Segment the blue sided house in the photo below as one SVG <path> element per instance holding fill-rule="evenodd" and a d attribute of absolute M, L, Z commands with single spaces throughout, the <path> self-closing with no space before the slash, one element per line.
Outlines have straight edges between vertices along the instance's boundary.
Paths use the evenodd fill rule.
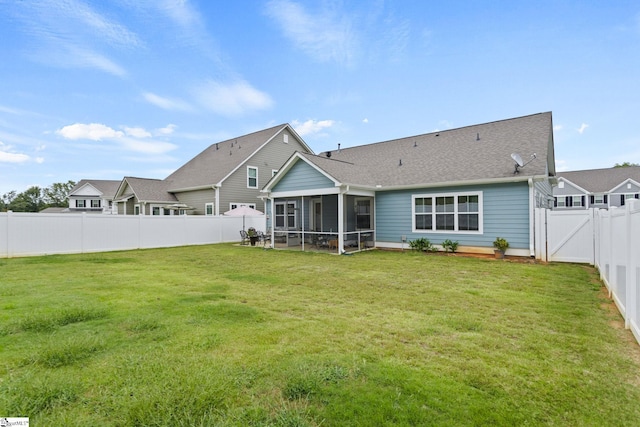
<path fill-rule="evenodd" d="M 337 253 L 351 252 L 371 248 L 408 248 L 410 241 L 423 237 L 438 246 L 445 240 L 458 241 L 460 252 L 493 253 L 493 241 L 498 237 L 506 238 L 510 245 L 507 255 L 534 256 L 534 209 L 553 207 L 553 186 L 556 182 L 552 114 L 547 112 L 354 147 L 338 149 L 318 154 L 295 152 L 261 191 L 266 202 L 272 246 L 304 250 L 325 250 Z"/>

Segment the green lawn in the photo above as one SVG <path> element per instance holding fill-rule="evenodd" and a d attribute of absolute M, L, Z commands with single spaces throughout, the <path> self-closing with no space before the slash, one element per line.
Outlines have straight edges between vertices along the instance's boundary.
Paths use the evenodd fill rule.
<path fill-rule="evenodd" d="M 611 307 L 593 268 L 568 264 L 545 265 L 405 252 L 372 251 L 348 256 L 279 251 L 229 245 L 214 245 L 167 249 L 0 260 L 0 416 L 29 416 L 32 426 L 228 426 L 521 425 L 637 425 L 640 415 L 640 348 L 619 325 L 620 317 Z"/>

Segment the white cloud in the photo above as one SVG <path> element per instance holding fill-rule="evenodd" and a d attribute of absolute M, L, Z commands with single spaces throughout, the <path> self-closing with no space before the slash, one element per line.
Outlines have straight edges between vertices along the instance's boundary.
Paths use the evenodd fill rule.
<path fill-rule="evenodd" d="M 194 88 L 193 94 L 200 103 L 206 108 L 214 112 L 224 116 L 239 116 L 254 110 L 264 110 L 270 108 L 273 104 L 271 97 L 266 93 L 259 90 L 253 87 L 248 83 L 240 80 L 229 84 L 224 84 L 211 80 L 202 84 L 198 87 Z"/>
<path fill-rule="evenodd" d="M 166 110 L 179 111 L 191 111 L 192 107 L 187 103 L 183 101 L 159 96 L 159 95 L 149 92 L 143 93 L 143 95 L 146 101 L 156 106 Z"/>
<path fill-rule="evenodd" d="M 330 128 L 334 124 L 334 120 L 323 120 L 319 121 L 313 120 L 308 120 L 303 123 L 301 123 L 296 120 L 292 121 L 292 125 L 297 133 L 301 136 L 320 133 L 324 129 Z"/>
<path fill-rule="evenodd" d="M 78 139 L 87 139 L 95 141 L 101 141 L 102 139 L 119 138 L 123 136 L 123 132 L 115 130 L 105 125 L 96 123 L 86 124 L 77 123 L 75 124 L 66 126 L 56 131 L 56 133 L 67 139 L 77 140 Z"/>
<path fill-rule="evenodd" d="M 361 121 L 364 123 L 369 123 L 369 122 L 368 118 L 366 118 Z"/>
<path fill-rule="evenodd" d="M 170 124 L 165 127 L 161 128 L 160 128 L 156 130 L 156 134 L 161 135 L 169 135 L 173 133 L 177 127 L 175 124 Z"/>
<path fill-rule="evenodd" d="M 138 127 L 134 127 L 134 128 L 125 126 L 124 129 L 126 135 L 138 138 L 147 138 L 152 136 L 152 134 L 144 129 L 145 128 Z"/>
<path fill-rule="evenodd" d="M 311 14 L 299 4 L 289 0 L 272 0 L 267 3 L 266 12 L 280 27 L 286 37 L 299 49 L 318 61 L 323 62 L 335 62 L 346 65 L 351 65 L 356 50 L 357 40 L 352 23 L 346 14 L 339 14 L 331 10 L 325 10 L 317 14 Z"/>
<path fill-rule="evenodd" d="M 561 125 L 554 125 L 553 130 L 555 131 L 559 131 L 563 129 L 563 126 Z"/>
<path fill-rule="evenodd" d="M 115 130 L 107 125 L 95 123 L 87 124 L 76 123 L 76 124 L 66 126 L 56 131 L 56 133 L 67 139 L 76 140 L 86 139 L 94 141 L 111 140 L 121 145 L 125 150 L 139 153 L 152 154 L 156 155 L 165 153 L 174 150 L 177 146 L 171 143 L 162 141 L 148 140 L 153 134 L 140 127 L 129 127 L 123 126 L 124 132 Z"/>
<path fill-rule="evenodd" d="M 15 153 L 11 146 L 7 145 L 0 141 L 0 163 L 23 163 L 28 161 L 31 159 L 28 155 L 20 153 Z"/>
<path fill-rule="evenodd" d="M 584 132 L 589 126 L 588 124 L 582 123 L 582 125 L 577 129 L 578 133 L 583 134 Z"/>

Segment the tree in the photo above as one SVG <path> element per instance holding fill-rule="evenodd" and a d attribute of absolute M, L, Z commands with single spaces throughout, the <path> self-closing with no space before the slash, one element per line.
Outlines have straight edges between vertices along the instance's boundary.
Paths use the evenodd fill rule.
<path fill-rule="evenodd" d="M 11 202 L 16 196 L 16 192 L 14 191 L 10 191 L 9 193 L 5 193 L 0 199 L 0 212 L 6 212 L 9 208 L 9 206 Z"/>
<path fill-rule="evenodd" d="M 614 166 L 614 168 L 626 167 L 639 166 L 640 166 L 640 164 L 627 162 L 625 162 L 620 164 L 616 163 Z"/>
<path fill-rule="evenodd" d="M 33 186 L 23 192 L 18 194 L 8 205 L 8 209 L 17 212 L 38 212 L 47 206 L 43 199 L 43 191 L 38 186 Z"/>
<path fill-rule="evenodd" d="M 68 207 L 68 196 L 70 192 L 76 184 L 74 181 L 69 180 L 68 182 L 64 183 L 55 183 L 51 185 L 51 186 L 44 190 L 44 199 L 48 207 Z"/>

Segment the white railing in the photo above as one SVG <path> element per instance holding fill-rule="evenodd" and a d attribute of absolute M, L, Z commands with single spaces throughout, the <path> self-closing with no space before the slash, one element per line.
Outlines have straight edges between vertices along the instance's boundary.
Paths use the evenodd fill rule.
<path fill-rule="evenodd" d="M 601 278 L 604 282 L 612 298 L 625 320 L 625 326 L 631 330 L 636 339 L 640 344 L 640 202 L 629 201 L 625 208 L 596 211 L 594 228 L 595 244 L 595 265 L 599 269 Z"/>
<path fill-rule="evenodd" d="M 0 213 L 0 258 L 54 254 L 81 253 L 195 245 L 240 241 L 240 232 L 244 223 L 245 228 L 254 227 L 259 230 L 265 230 L 265 216 L 248 217 L 183 215 L 179 216 L 137 216 L 86 214 L 58 214 L 14 213 Z"/>

